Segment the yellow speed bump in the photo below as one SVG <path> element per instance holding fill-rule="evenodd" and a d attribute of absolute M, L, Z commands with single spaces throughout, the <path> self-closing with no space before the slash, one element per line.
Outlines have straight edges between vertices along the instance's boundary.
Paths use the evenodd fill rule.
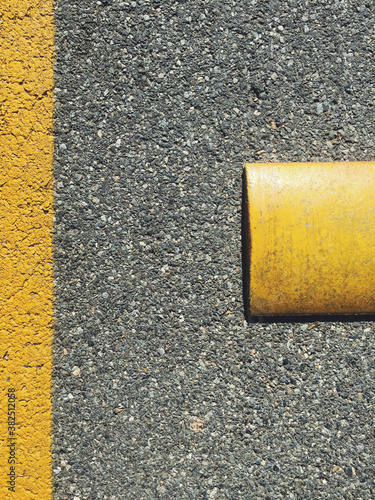
<path fill-rule="evenodd" d="M 244 229 L 245 287 L 249 314 L 257 315 L 362 314 L 375 312 L 375 162 L 344 162 L 340 163 L 314 163 L 246 164 L 244 172 Z"/>
<path fill-rule="evenodd" d="M 52 100 L 53 78 L 53 0 L 1 0 L 0 17 L 0 275 L 1 279 L 0 312 L 0 499 L 32 500 L 50 500 L 52 496 L 51 473 L 51 401 L 52 285 L 52 233 L 53 213 L 52 204 L 53 104 Z"/>

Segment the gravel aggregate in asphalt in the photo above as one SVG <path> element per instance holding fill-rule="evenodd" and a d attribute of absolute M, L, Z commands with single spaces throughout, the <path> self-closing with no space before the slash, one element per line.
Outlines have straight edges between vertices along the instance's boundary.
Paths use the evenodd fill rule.
<path fill-rule="evenodd" d="M 321 321 L 318 326 L 295 322 L 245 323 L 243 314 L 241 260 L 241 175 L 244 162 L 374 160 L 374 8 L 373 2 L 272 0 L 178 1 L 56 1 L 56 64 L 55 261 L 56 325 L 54 385 L 54 467 L 56 500 L 229 499 L 375 499 L 374 428 L 375 326 L 372 321 Z"/>

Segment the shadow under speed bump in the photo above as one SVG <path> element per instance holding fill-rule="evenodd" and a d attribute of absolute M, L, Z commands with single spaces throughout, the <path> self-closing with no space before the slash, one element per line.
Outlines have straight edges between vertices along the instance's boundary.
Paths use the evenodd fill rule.
<path fill-rule="evenodd" d="M 244 169 L 243 234 L 244 301 L 247 316 L 276 316 L 343 315 L 374 314 L 375 307 L 375 162 L 344 162 L 340 163 L 313 163 L 247 164 Z"/>

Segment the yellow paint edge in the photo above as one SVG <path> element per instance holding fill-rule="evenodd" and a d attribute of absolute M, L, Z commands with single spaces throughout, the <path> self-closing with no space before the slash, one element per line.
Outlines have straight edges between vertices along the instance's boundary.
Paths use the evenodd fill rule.
<path fill-rule="evenodd" d="M 25 500 L 31 499 L 46 500 L 52 498 L 51 447 L 51 386 L 53 307 L 52 242 L 53 208 L 53 170 L 53 95 L 54 29 L 52 0 L 2 0 L 0 14 L 0 275 L 2 288 L 0 301 L 0 500 L 14 499 Z"/>
<path fill-rule="evenodd" d="M 242 211 L 242 246 L 243 280 L 243 296 L 244 302 L 245 316 L 248 320 L 251 314 L 250 305 L 250 291 L 251 289 L 250 285 L 251 275 L 250 271 L 251 265 L 251 246 L 250 213 L 250 206 L 249 208 L 250 200 L 249 193 L 248 172 L 245 164 L 243 171 L 242 178 L 242 198 L 243 202 Z"/>

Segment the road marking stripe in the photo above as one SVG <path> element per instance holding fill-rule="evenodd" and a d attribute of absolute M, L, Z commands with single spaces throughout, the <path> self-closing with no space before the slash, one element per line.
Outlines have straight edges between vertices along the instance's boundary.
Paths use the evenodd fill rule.
<path fill-rule="evenodd" d="M 52 190 L 53 132 L 53 0 L 2 0 L 0 10 L 0 281 L 2 289 L 0 303 L 0 499 L 43 500 L 52 498 L 51 469 L 51 393 L 53 298 L 52 257 L 53 196 Z M 8 490 L 14 486 L 15 492 Z"/>

